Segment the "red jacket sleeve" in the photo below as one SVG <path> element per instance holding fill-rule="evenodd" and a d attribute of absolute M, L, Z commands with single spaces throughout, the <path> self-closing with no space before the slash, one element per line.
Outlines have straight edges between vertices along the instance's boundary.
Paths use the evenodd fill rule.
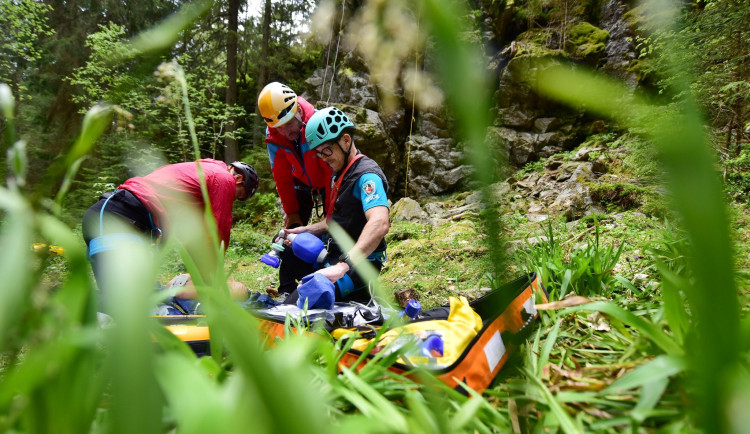
<path fill-rule="evenodd" d="M 276 184 L 276 188 L 280 198 L 284 212 L 287 214 L 297 213 L 299 210 L 299 206 L 294 186 L 294 179 L 292 173 L 292 167 L 290 163 L 287 159 L 284 150 L 280 148 L 276 152 L 272 171 L 274 180 Z"/>

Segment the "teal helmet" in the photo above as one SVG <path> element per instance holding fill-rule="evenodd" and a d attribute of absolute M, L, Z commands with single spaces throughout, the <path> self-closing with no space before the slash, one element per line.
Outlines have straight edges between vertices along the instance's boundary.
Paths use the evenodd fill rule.
<path fill-rule="evenodd" d="M 328 107 L 314 113 L 312 117 L 306 122 L 305 137 L 310 149 L 314 149 L 330 141 L 337 139 L 346 128 L 354 127 L 354 125 L 344 112 L 336 107 Z"/>

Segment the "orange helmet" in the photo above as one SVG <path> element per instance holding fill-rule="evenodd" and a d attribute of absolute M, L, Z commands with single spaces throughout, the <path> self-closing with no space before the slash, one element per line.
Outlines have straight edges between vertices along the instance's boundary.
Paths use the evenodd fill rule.
<path fill-rule="evenodd" d="M 258 97 L 258 108 L 262 117 L 269 127 L 276 128 L 286 123 L 294 117 L 298 110 L 297 97 L 296 93 L 289 87 L 278 82 L 272 82 L 265 86 Z"/>

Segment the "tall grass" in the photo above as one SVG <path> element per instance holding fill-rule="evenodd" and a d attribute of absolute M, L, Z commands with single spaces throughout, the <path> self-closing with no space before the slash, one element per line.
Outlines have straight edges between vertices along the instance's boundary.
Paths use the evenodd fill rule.
<path fill-rule="evenodd" d="M 527 248 L 518 252 L 519 260 L 526 271 L 538 273 L 553 299 L 562 298 L 571 292 L 577 295 L 588 296 L 596 296 L 609 295 L 623 278 L 614 274 L 614 268 L 618 261 L 625 246 L 624 242 L 620 243 L 619 247 L 605 246 L 600 243 L 600 225 L 595 219 L 593 239 L 587 239 L 585 245 L 572 248 L 567 254 L 562 243 L 554 230 L 552 224 L 549 220 L 543 236 L 537 237 L 535 244 L 528 243 Z"/>

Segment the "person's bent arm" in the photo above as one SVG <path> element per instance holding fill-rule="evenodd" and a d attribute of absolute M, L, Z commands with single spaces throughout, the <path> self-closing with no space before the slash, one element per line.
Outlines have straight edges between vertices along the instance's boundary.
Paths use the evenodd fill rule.
<path fill-rule="evenodd" d="M 285 214 L 293 214 L 299 212 L 299 205 L 294 186 L 294 177 L 292 174 L 292 165 L 286 158 L 284 149 L 275 144 L 269 143 L 268 146 L 269 158 L 271 165 L 272 174 L 275 182 L 277 191 L 282 204 L 282 208 Z"/>
<path fill-rule="evenodd" d="M 376 206 L 365 211 L 365 215 L 367 222 L 353 248 L 348 252 L 351 262 L 355 264 L 363 260 L 375 251 L 380 242 L 388 232 L 389 228 L 389 211 L 388 207 L 382 206 Z M 335 282 L 341 278 L 350 270 L 349 266 L 346 262 L 342 261 L 334 265 L 317 271 L 327 277 L 331 282 Z"/>

